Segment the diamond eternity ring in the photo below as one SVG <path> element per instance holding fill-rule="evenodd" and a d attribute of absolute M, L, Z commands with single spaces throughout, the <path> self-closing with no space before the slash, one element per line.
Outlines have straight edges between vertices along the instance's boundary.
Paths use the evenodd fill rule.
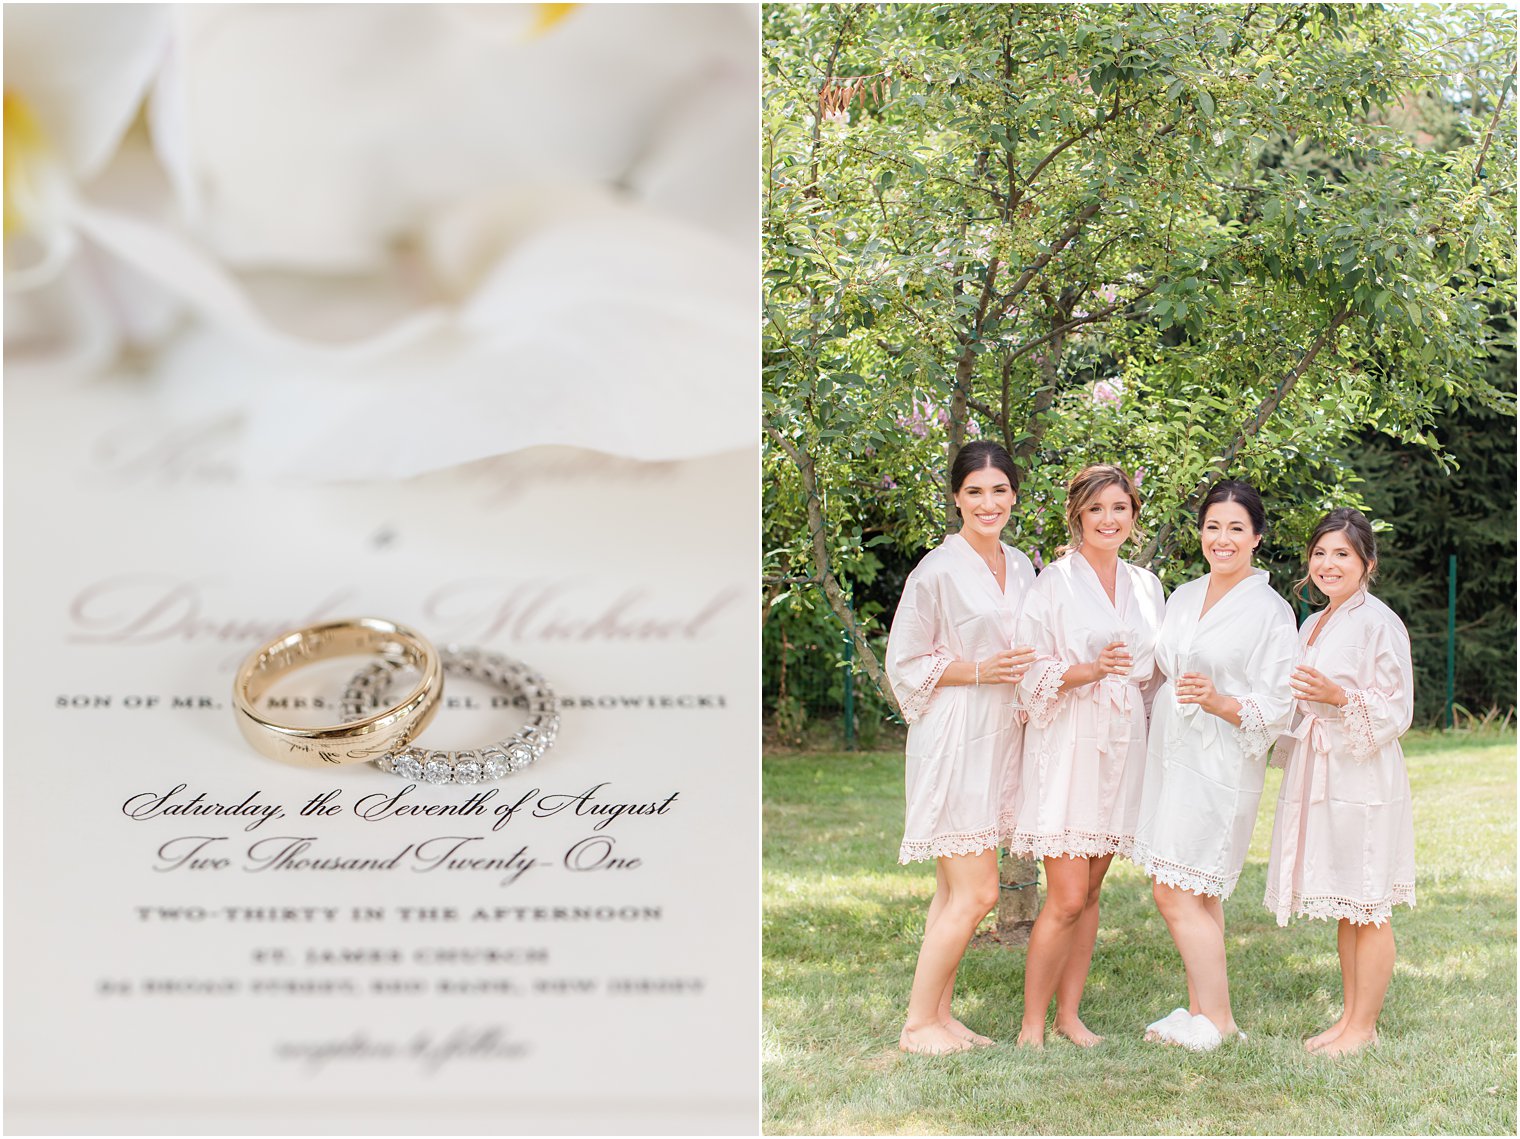
<path fill-rule="evenodd" d="M 452 751 L 427 749 L 414 745 L 398 748 L 375 759 L 379 768 L 405 778 L 435 784 L 455 783 L 472 784 L 496 780 L 527 767 L 543 756 L 555 740 L 560 722 L 554 692 L 545 679 L 521 661 L 472 647 L 448 645 L 439 650 L 442 668 L 446 676 L 476 677 L 498 686 L 514 696 L 514 703 L 525 701 L 529 712 L 526 723 L 509 737 L 477 749 Z M 352 678 L 343 695 L 341 706 L 344 719 L 361 719 L 377 701 L 383 701 L 403 661 L 385 659 L 366 666 Z"/>

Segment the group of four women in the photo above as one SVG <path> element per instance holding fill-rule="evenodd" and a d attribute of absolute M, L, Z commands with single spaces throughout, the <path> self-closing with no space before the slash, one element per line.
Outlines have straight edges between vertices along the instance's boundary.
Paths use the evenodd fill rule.
<path fill-rule="evenodd" d="M 1273 831 L 1265 904 L 1284 925 L 1291 914 L 1337 919 L 1344 1002 L 1339 1020 L 1304 1043 L 1310 1051 L 1342 1055 L 1372 1042 L 1394 961 L 1391 908 L 1414 903 L 1413 828 L 1407 775 L 1398 742 L 1413 716 L 1409 639 L 1400 618 L 1366 590 L 1376 568 L 1375 538 L 1365 517 L 1350 508 L 1330 511 L 1308 541 L 1306 578 L 1328 602 L 1297 629 L 1292 609 L 1251 561 L 1266 526 L 1262 499 L 1245 482 L 1222 481 L 1204 498 L 1197 520 L 1208 573 L 1165 596 L 1157 576 L 1120 558 L 1142 505 L 1130 476 L 1110 464 L 1086 467 L 1068 485 L 1066 518 L 1072 544 L 1042 572 L 999 538 L 1015 501 L 1013 460 L 996 444 L 975 441 L 959 451 L 950 476 L 962 525 L 910 573 L 889 635 L 888 672 L 908 727 L 904 862 L 934 859 L 938 873 L 899 1047 L 911 1052 L 955 1052 L 993 1043 L 957 1020 L 950 1007 L 956 972 L 972 934 L 998 898 L 997 847 L 1044 860 L 1045 898 L 1028 943 L 1020 1045 L 1042 1046 L 1052 998 L 1056 1032 L 1085 1047 L 1100 1042 L 1078 1013 L 1098 931 L 1100 886 L 1115 854 L 1131 858 L 1153 881 L 1153 895 L 1184 962 L 1188 1004 L 1146 1026 L 1144 1038 L 1204 1052 L 1243 1035 L 1233 1017 L 1227 984 L 1222 902 L 1238 882 L 1255 822 L 1269 748 L 1285 769 Z"/>

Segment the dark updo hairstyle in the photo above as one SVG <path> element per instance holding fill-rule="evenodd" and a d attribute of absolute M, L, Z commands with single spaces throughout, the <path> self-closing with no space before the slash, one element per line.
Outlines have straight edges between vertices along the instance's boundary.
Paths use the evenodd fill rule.
<path fill-rule="evenodd" d="M 1365 565 L 1359 588 L 1364 588 L 1376 579 L 1377 549 L 1375 534 L 1369 521 L 1361 512 L 1353 508 L 1345 507 L 1333 509 L 1322 518 L 1311 534 L 1305 548 L 1305 575 L 1293 584 L 1293 593 L 1302 600 L 1309 601 L 1307 591 L 1310 581 L 1307 565 L 1314 548 L 1326 534 L 1343 532 L 1348 543 Z"/>
<path fill-rule="evenodd" d="M 1254 534 L 1259 538 L 1265 532 L 1266 520 L 1263 502 L 1257 490 L 1244 480 L 1226 479 L 1215 484 L 1209 491 L 1200 505 L 1197 516 L 1198 527 L 1201 533 L 1209 510 L 1217 504 L 1233 502 L 1243 507 L 1247 514 Z"/>
<path fill-rule="evenodd" d="M 1132 526 L 1131 541 L 1144 541 L 1138 522 L 1142 501 L 1131 477 L 1120 467 L 1110 464 L 1094 464 L 1084 468 L 1068 482 L 1065 514 L 1066 522 L 1071 541 L 1057 550 L 1062 555 L 1078 548 L 1082 540 L 1082 514 L 1090 503 L 1107 488 L 1116 486 L 1123 490 L 1131 502 L 1134 520 Z"/>
<path fill-rule="evenodd" d="M 998 469 L 1008 477 L 1010 487 L 1017 488 L 1018 479 L 1013 460 L 1004 447 L 992 441 L 978 440 L 966 444 L 959 450 L 952 464 L 950 475 L 951 494 L 957 494 L 966 480 L 971 474 L 990 467 Z"/>

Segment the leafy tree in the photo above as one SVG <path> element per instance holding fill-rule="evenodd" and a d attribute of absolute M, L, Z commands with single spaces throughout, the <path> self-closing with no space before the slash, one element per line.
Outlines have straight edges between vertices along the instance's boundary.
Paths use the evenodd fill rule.
<path fill-rule="evenodd" d="M 1355 445 L 1371 435 L 1419 448 L 1443 471 L 1454 462 L 1436 427 L 1454 406 L 1511 415 L 1514 384 L 1485 370 L 1507 333 L 1491 316 L 1514 306 L 1514 19 L 1502 9 L 1423 10 L 1331 5 L 906 5 L 769 7 L 765 14 L 765 286 L 766 574 L 777 608 L 826 606 L 851 634 L 860 666 L 879 683 L 879 625 L 856 605 L 858 588 L 880 571 L 882 547 L 920 551 L 954 525 L 941 471 L 968 436 L 1002 439 L 1022 473 L 1010 540 L 1045 558 L 1062 539 L 1063 481 L 1086 461 L 1115 461 L 1139 471 L 1148 501 L 1139 560 L 1173 583 L 1197 571 L 1196 554 L 1178 547 L 1194 502 L 1220 473 L 1249 476 L 1274 503 L 1279 546 L 1292 551 L 1328 505 L 1360 502 Z M 1462 126 L 1448 149 L 1424 149 L 1398 117 L 1433 98 Z"/>

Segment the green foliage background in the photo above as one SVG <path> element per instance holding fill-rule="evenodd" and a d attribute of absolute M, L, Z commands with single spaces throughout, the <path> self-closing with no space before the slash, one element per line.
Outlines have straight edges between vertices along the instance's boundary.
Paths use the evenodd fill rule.
<path fill-rule="evenodd" d="M 765 9 L 765 471 L 768 707 L 792 723 L 836 693 L 846 637 L 862 675 L 880 680 L 879 650 L 907 568 L 950 529 L 942 471 L 968 437 L 1002 440 L 1021 466 L 1021 500 L 1005 538 L 1043 560 L 1062 542 L 1063 482 L 1085 462 L 1114 461 L 1142 474 L 1148 539 L 1131 554 L 1173 586 L 1203 570 L 1192 536 L 1191 504 L 1221 472 L 1252 480 L 1272 507 L 1267 562 L 1281 588 L 1299 574 L 1301 540 L 1324 509 L 1350 503 L 1370 511 L 1383 535 L 1382 589 L 1415 636 L 1422 718 L 1437 714 L 1444 685 L 1445 555 L 1460 558 L 1459 701 L 1477 709 L 1514 701 L 1513 595 L 1515 15 L 1505 8 L 1302 5 L 777 5 Z"/>

